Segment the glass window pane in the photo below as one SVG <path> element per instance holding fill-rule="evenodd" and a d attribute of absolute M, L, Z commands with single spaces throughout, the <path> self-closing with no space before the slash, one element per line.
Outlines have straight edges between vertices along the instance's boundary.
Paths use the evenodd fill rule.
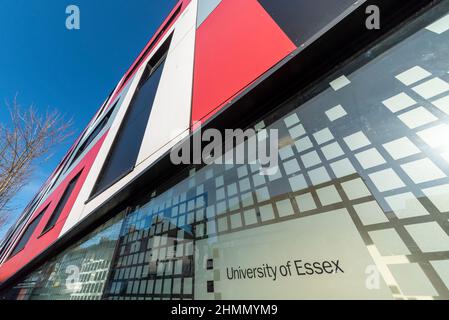
<path fill-rule="evenodd" d="M 81 174 L 80 172 L 75 178 L 70 181 L 59 202 L 46 225 L 43 231 L 44 234 L 46 232 L 55 226 L 71 195 Z"/>
<path fill-rule="evenodd" d="M 164 66 L 164 61 L 157 68 L 141 86 L 136 95 L 124 120 L 113 147 L 109 155 L 93 193 L 95 194 L 102 191 L 108 187 L 118 179 L 133 169 L 137 159 L 150 115 L 157 90 Z"/>
<path fill-rule="evenodd" d="M 15 298 L 23 300 L 96 300 L 101 299 L 109 271 L 110 263 L 113 255 L 123 219 L 123 212 L 99 228 L 95 231 L 54 258 L 47 262 L 30 275 L 13 289 L 11 293 Z"/>

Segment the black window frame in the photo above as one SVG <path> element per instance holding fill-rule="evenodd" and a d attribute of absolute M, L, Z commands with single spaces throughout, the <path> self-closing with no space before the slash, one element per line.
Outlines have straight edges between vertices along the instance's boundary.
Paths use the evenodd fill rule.
<path fill-rule="evenodd" d="M 118 99 L 102 119 L 92 131 L 85 140 L 80 146 L 76 148 L 76 152 L 74 152 L 74 156 L 66 167 L 64 171 L 65 172 L 74 164 L 83 153 L 91 144 L 107 125 L 113 114 L 117 105 L 118 105 L 120 99 Z"/>
<path fill-rule="evenodd" d="M 28 243 L 35 232 L 41 221 L 43 217 L 47 211 L 50 205 L 50 203 L 43 209 L 42 209 L 38 215 L 28 223 L 24 231 L 20 237 L 20 239 L 14 247 L 14 248 L 11 252 L 8 259 L 10 259 L 18 254 L 25 249 Z"/>
<path fill-rule="evenodd" d="M 119 90 L 123 89 L 133 75 L 147 57 L 148 55 L 158 42 L 163 36 L 167 30 L 173 23 L 178 16 L 180 15 L 182 7 L 182 2 L 174 10 L 162 28 L 154 38 L 148 46 L 144 53 L 142 53 L 130 71 L 126 75 L 124 79 L 119 88 Z"/>
<path fill-rule="evenodd" d="M 54 228 L 58 221 L 72 193 L 76 186 L 80 176 L 82 172 L 82 169 L 68 184 L 63 193 L 51 215 L 48 220 L 44 228 L 39 237 L 43 236 L 45 234 Z"/>
<path fill-rule="evenodd" d="M 139 81 L 138 85 L 129 104 L 128 109 L 120 125 L 120 127 L 101 170 L 95 183 L 90 196 L 86 203 L 90 202 L 94 198 L 108 189 L 123 178 L 133 171 L 135 167 L 135 163 L 130 169 L 125 171 L 119 175 L 109 183 L 99 188 L 99 184 L 103 177 L 110 159 L 118 142 L 118 138 L 126 125 L 127 120 L 139 94 L 140 90 L 143 86 L 166 60 L 172 41 L 174 33 L 172 32 L 154 54 L 145 66 L 145 70 Z"/>
<path fill-rule="evenodd" d="M 94 121 L 98 120 L 102 115 L 109 103 L 112 96 L 116 89 L 116 87 L 113 87 L 115 88 L 111 91 L 106 100 L 100 109 L 100 110 L 96 116 Z M 114 105 L 112 108 L 113 108 L 116 106 Z M 118 98 L 117 101 L 119 100 Z"/>

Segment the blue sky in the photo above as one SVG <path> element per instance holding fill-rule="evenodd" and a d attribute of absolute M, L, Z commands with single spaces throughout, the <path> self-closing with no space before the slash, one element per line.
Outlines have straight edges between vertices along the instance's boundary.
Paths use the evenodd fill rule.
<path fill-rule="evenodd" d="M 33 105 L 44 113 L 49 108 L 58 110 L 69 118 L 73 119 L 75 135 L 64 145 L 58 146 L 50 160 L 38 168 L 32 180 L 14 199 L 12 216 L 16 217 L 56 166 L 70 146 L 132 63 L 175 4 L 174 0 L 1 0 L 0 14 L 0 122 L 6 121 L 5 100 L 11 101 L 17 93 L 19 103 L 23 106 Z M 81 30 L 66 30 L 65 23 L 67 16 L 65 12 L 68 5 L 76 5 L 80 8 L 81 18 Z M 0 239 L 7 229 L 0 228 Z"/>

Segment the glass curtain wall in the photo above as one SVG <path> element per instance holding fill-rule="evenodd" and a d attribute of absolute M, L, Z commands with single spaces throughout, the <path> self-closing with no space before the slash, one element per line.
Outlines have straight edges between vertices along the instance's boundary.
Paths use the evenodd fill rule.
<path fill-rule="evenodd" d="M 210 165 L 191 173 L 190 177 L 154 198 L 128 216 L 120 239 L 105 299 L 206 299 L 323 298 L 418 299 L 449 298 L 449 213 L 449 15 L 437 21 L 430 14 L 401 31 L 408 32 L 424 22 L 425 26 L 390 48 L 390 44 L 402 35 L 396 34 L 340 70 L 318 87 L 327 87 L 305 103 L 301 97 L 287 104 L 296 110 L 272 123 L 262 122 L 256 126 L 260 131 L 258 138 L 265 139 L 265 129 L 276 129 L 279 133 L 279 165 L 276 175 L 261 175 L 260 165 Z"/>
<path fill-rule="evenodd" d="M 122 213 L 111 220 L 83 239 L 43 265 L 15 287 L 10 293 L 10 298 L 21 300 L 97 300 L 101 299 L 107 277 L 109 273 L 111 263 L 120 232 L 124 214 Z"/>

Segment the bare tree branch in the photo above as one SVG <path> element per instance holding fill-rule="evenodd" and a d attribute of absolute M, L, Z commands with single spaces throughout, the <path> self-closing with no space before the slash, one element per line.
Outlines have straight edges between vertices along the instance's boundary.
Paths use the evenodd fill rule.
<path fill-rule="evenodd" d="M 0 227 L 5 224 L 10 209 L 8 206 L 13 198 L 29 181 L 36 167 L 49 159 L 48 155 L 53 147 L 62 143 L 74 133 L 71 131 L 72 121 L 66 121 L 62 115 L 56 111 L 47 111 L 44 115 L 40 115 L 32 105 L 26 109 L 22 109 L 15 98 L 12 104 L 6 103 L 10 117 L 9 123 L 0 123 Z"/>

